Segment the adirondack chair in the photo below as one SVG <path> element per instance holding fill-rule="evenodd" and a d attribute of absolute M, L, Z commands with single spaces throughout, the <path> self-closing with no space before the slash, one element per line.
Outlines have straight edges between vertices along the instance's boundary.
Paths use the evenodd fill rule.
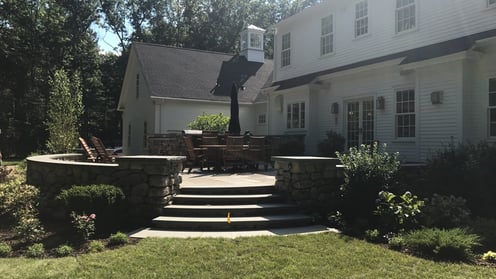
<path fill-rule="evenodd" d="M 205 167 L 206 159 L 204 154 L 205 148 L 195 148 L 193 144 L 192 138 L 189 136 L 185 136 L 183 137 L 184 141 L 187 160 L 184 162 L 182 172 L 187 167 L 189 167 L 188 174 L 190 173 L 193 167 L 199 167 L 202 172 L 204 167 Z"/>
<path fill-rule="evenodd" d="M 81 146 L 83 149 L 84 153 L 86 156 L 88 161 L 95 162 L 97 161 L 97 156 L 89 146 L 83 137 L 79 137 L 79 142 Z"/>
<path fill-rule="evenodd" d="M 102 139 L 92 136 L 91 139 L 91 141 L 93 145 L 94 146 L 98 156 L 98 161 L 100 161 L 106 163 L 111 163 L 115 161 L 115 157 L 108 154 L 106 150 L 105 146 L 101 140 Z"/>

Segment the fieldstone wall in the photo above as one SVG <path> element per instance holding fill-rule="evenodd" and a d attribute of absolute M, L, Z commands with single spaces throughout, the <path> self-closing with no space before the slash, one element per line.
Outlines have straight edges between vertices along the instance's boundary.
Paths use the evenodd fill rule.
<path fill-rule="evenodd" d="M 309 212 L 316 213 L 327 213 L 333 208 L 337 206 L 340 185 L 343 183 L 343 169 L 338 158 L 293 156 L 273 156 L 271 159 L 275 161 L 276 177 L 276 189 L 281 193 L 285 195 L 288 202 L 293 202 Z"/>
<path fill-rule="evenodd" d="M 153 155 L 185 155 L 185 151 L 183 137 L 182 133 L 170 133 L 166 134 L 155 134 L 147 137 L 147 146 L 148 154 Z"/>
<path fill-rule="evenodd" d="M 137 223 L 149 222 L 154 217 L 159 215 L 164 205 L 170 202 L 177 191 L 181 182 L 180 172 L 182 168 L 182 162 L 185 158 L 181 156 L 127 156 L 117 157 L 115 164 L 90 163 L 77 161 L 83 159 L 81 155 L 75 154 L 65 154 L 61 155 L 48 155 L 31 157 L 27 158 L 27 183 L 38 187 L 44 200 L 51 201 L 62 190 L 74 185 L 107 184 L 114 185 L 122 189 L 128 202 L 130 222 Z"/>

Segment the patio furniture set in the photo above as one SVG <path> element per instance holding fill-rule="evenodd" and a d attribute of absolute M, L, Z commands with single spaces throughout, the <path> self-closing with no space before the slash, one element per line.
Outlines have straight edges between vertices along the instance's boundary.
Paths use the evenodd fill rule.
<path fill-rule="evenodd" d="M 113 163 L 115 160 L 115 154 L 111 154 L 114 152 L 109 152 L 106 148 L 101 139 L 93 136 L 90 139 L 94 149 L 90 148 L 85 139 L 79 136 L 79 141 L 85 155 L 88 161 L 94 162 L 107 163 Z"/>
<path fill-rule="evenodd" d="M 233 171 L 245 169 L 252 169 L 257 170 L 262 163 L 266 171 L 270 162 L 270 149 L 265 137 L 261 136 L 236 136 L 226 135 L 225 137 L 219 136 L 211 136 L 205 134 L 200 138 L 195 141 L 191 135 L 184 135 L 183 137 L 187 160 L 183 165 L 183 171 L 187 166 L 189 174 L 193 168 L 200 168 L 203 172 L 203 168 L 212 169 L 217 172 L 229 169 Z"/>

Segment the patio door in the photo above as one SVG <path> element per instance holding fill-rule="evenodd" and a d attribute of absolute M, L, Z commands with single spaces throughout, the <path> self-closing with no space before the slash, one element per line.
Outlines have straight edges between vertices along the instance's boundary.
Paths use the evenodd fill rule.
<path fill-rule="evenodd" d="M 372 97 L 367 99 L 347 102 L 346 105 L 347 143 L 348 149 L 349 147 L 358 146 L 364 144 L 369 145 L 373 143 L 374 139 L 374 102 Z"/>

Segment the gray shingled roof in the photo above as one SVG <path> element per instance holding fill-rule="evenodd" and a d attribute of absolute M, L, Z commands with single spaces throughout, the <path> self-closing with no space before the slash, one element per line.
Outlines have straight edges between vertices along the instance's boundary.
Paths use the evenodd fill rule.
<path fill-rule="evenodd" d="M 274 82 L 271 86 L 277 86 L 276 91 L 292 88 L 308 84 L 314 81 L 320 76 L 369 65 L 395 59 L 404 58 L 399 65 L 403 65 L 413 63 L 457 53 L 468 50 L 473 46 L 476 41 L 492 37 L 496 37 L 496 29 L 478 33 L 422 47 L 379 57 L 350 64 L 334 68 L 305 75 L 285 80 Z"/>
<path fill-rule="evenodd" d="M 189 49 L 180 48 L 144 43 L 132 43 L 141 67 L 144 80 L 148 84 L 152 97 L 165 97 L 187 99 L 215 101 L 230 101 L 230 92 L 233 81 L 245 87 L 245 91 L 239 91 L 239 103 L 250 103 L 261 100 L 258 96 L 260 89 L 272 83 L 272 76 L 273 64 L 272 60 L 265 60 L 266 63 L 248 62 L 245 57 L 236 55 Z"/>

